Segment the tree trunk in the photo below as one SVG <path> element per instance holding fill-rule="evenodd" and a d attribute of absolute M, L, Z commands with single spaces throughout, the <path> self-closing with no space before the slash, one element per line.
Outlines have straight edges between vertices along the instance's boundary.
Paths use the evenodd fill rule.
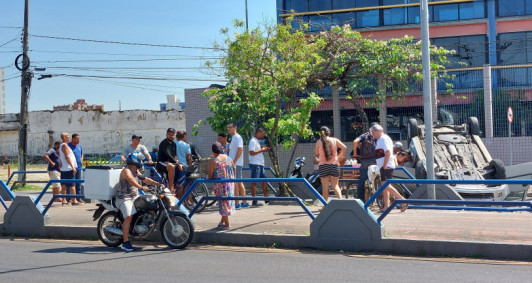
<path fill-rule="evenodd" d="M 295 154 L 296 149 L 299 143 L 300 138 L 301 137 L 297 136 L 295 142 L 290 158 L 288 162 L 287 167 L 285 172 L 285 176 L 289 177 L 290 167 L 292 162 Z"/>
<path fill-rule="evenodd" d="M 280 168 L 278 158 L 276 153 L 273 149 L 272 144 L 273 144 L 270 137 L 267 137 L 268 145 L 272 150 L 268 151 L 269 156 L 272 163 L 272 168 L 278 178 L 282 178 L 283 176 L 282 172 Z M 288 192 L 288 187 L 286 183 L 279 183 L 279 195 L 277 196 L 286 196 L 284 197 L 290 196 Z"/>
<path fill-rule="evenodd" d="M 363 129 L 364 133 L 368 131 L 369 129 L 369 120 L 366 113 L 365 112 L 362 105 L 360 105 L 356 96 L 353 92 L 346 89 L 346 94 L 352 99 L 350 99 L 355 109 L 360 116 L 362 121 Z"/>

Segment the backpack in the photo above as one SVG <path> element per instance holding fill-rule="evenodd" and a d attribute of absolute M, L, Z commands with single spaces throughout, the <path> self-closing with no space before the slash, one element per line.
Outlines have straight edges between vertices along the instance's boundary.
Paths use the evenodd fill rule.
<path fill-rule="evenodd" d="M 376 141 L 374 137 L 369 133 L 365 133 L 363 139 L 360 143 L 360 155 L 359 153 L 360 158 L 365 159 L 375 158 L 376 156 L 375 147 L 376 149 Z"/>

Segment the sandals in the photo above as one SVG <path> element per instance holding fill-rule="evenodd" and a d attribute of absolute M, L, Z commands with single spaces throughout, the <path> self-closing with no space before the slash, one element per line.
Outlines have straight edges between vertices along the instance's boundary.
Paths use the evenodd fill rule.
<path fill-rule="evenodd" d="M 408 206 L 408 204 L 401 204 L 401 207 L 400 211 L 403 212 L 407 210 Z"/>

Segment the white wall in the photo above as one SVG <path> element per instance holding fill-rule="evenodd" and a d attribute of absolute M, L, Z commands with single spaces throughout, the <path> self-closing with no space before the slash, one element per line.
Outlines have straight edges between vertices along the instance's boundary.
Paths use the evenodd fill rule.
<path fill-rule="evenodd" d="M 35 111 L 29 113 L 28 152 L 28 156 L 42 155 L 55 140 L 60 141 L 61 132 L 78 133 L 81 138 L 81 144 L 85 154 L 104 154 L 121 152 L 126 145 L 130 143 L 132 134 L 144 136 L 141 142 L 151 150 L 151 146 L 159 144 L 165 137 L 167 128 L 172 127 L 178 130 L 185 130 L 185 112 L 176 110 L 164 111 L 138 110 L 101 112 L 95 111 L 75 111 Z M 0 156 L 16 156 L 18 152 L 18 132 L 11 130 L 0 131 Z M 0 118 L 0 130 L 2 122 Z"/>

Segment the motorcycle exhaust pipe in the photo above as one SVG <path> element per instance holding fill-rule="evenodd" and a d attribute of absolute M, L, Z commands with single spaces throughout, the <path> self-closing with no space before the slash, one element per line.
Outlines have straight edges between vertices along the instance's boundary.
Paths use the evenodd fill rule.
<path fill-rule="evenodd" d="M 105 231 L 110 233 L 113 234 L 122 236 L 123 234 L 123 233 L 122 229 L 121 229 L 114 227 L 107 226 L 105 227 L 104 228 Z"/>

